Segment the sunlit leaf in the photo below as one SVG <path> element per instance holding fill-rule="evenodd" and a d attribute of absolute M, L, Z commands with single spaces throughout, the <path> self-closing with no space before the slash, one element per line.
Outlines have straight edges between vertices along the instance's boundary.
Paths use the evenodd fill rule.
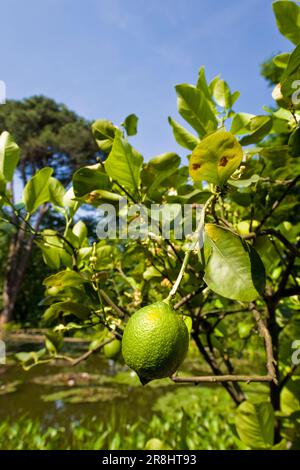
<path fill-rule="evenodd" d="M 204 180 L 215 185 L 223 185 L 231 175 L 239 166 L 242 160 L 243 154 L 242 148 L 236 139 L 231 133 L 224 131 L 218 131 L 204 138 L 192 153 L 189 164 L 190 174 L 195 182 Z"/>

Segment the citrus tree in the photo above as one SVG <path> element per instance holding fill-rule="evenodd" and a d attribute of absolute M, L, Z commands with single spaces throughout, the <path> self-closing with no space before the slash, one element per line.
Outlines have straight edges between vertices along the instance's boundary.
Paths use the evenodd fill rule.
<path fill-rule="evenodd" d="M 119 355 L 121 346 L 125 362 L 138 373 L 143 384 L 151 380 L 168 376 L 176 383 L 218 383 L 226 389 L 236 406 L 236 446 L 248 449 L 282 449 L 300 446 L 298 354 L 295 341 L 300 339 L 299 293 L 300 221 L 299 211 L 300 149 L 299 104 L 296 96 L 300 66 L 300 9 L 293 1 L 274 2 L 274 10 L 279 29 L 296 47 L 289 52 L 275 57 L 274 62 L 282 71 L 280 81 L 273 93 L 279 107 L 267 109 L 260 115 L 234 112 L 234 107 L 240 92 L 232 91 L 224 80 L 218 77 L 208 82 L 202 67 L 196 85 L 182 84 L 176 86 L 179 113 L 190 129 L 169 116 L 169 122 L 176 141 L 185 150 L 184 160 L 174 153 L 164 153 L 144 163 L 142 155 L 130 144 L 130 137 L 136 134 L 138 121 L 135 115 L 129 115 L 119 127 L 106 120 L 97 120 L 91 128 L 101 156 L 94 164 L 81 168 L 74 173 L 71 187 L 66 190 L 48 166 L 41 169 L 26 183 L 21 204 L 12 204 L 8 187 L 19 159 L 19 149 L 7 131 L 0 138 L 0 202 L 2 209 L 2 222 L 16 225 L 34 236 L 45 262 L 55 272 L 45 280 L 44 321 L 48 326 L 44 348 L 34 353 L 22 353 L 17 356 L 25 368 L 57 358 L 65 358 L 73 366 L 105 347 L 109 356 Z M 91 342 L 89 350 L 75 360 L 61 355 L 62 337 L 87 328 L 95 330 L 95 340 Z M 177 371 L 187 351 L 189 339 L 212 372 L 207 376 L 186 376 Z M 41 207 L 47 206 L 65 218 L 65 232 L 49 228 L 42 231 L 34 230 L 34 222 Z M 81 218 L 87 205 L 92 207 L 106 237 L 91 236 Z M 177 216 L 188 205 L 194 227 L 186 237 L 177 237 Z M 129 224 L 126 237 L 120 226 L 125 216 Z M 163 218 L 153 215 L 153 207 L 163 208 Z M 145 220 L 151 212 L 152 228 L 145 230 Z M 112 208 L 116 211 L 117 225 L 108 213 Z M 248 372 L 244 373 L 240 359 L 246 359 Z M 166 221 L 170 227 L 169 238 L 164 231 Z"/>

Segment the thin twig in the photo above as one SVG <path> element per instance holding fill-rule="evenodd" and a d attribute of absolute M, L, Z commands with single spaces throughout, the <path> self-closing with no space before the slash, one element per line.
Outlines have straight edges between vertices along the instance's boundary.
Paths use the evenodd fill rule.
<path fill-rule="evenodd" d="M 104 341 L 97 347 L 91 350 L 86 351 L 86 352 L 77 358 L 73 360 L 71 365 L 74 366 L 75 366 L 83 361 L 84 361 L 93 354 L 100 351 L 104 346 L 112 342 L 115 338 L 109 338 Z"/>
<path fill-rule="evenodd" d="M 112 307 L 112 308 L 117 314 L 120 318 L 124 318 L 126 315 L 113 301 L 103 289 L 99 289 L 99 293 L 103 298 L 108 305 Z"/>
<path fill-rule="evenodd" d="M 260 232 L 262 227 L 268 219 L 272 216 L 274 212 L 278 207 L 284 199 L 290 192 L 291 189 L 296 185 L 300 178 L 300 175 L 297 175 L 290 183 L 280 197 L 280 198 L 275 201 L 270 209 L 265 215 L 259 224 L 260 225 L 256 228 L 255 232 L 258 233 Z"/>
<path fill-rule="evenodd" d="M 184 296 L 184 297 L 173 306 L 174 310 L 177 310 L 187 303 L 193 298 L 200 293 L 206 288 L 206 286 L 202 286 L 197 289 Z"/>

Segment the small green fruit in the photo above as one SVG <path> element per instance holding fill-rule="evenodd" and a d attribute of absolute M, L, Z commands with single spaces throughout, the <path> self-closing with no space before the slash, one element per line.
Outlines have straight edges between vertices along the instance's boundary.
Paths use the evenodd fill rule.
<path fill-rule="evenodd" d="M 165 302 L 156 302 L 156 303 L 138 310 L 129 320 L 125 328 L 122 341 L 122 351 L 125 363 L 137 373 L 143 385 L 152 380 L 171 376 L 176 371 L 183 360 L 187 352 L 189 344 L 189 334 L 186 325 L 180 316 Z"/>
<path fill-rule="evenodd" d="M 237 225 L 238 232 L 243 236 L 244 235 L 248 235 L 250 232 L 250 221 L 246 220 L 239 222 Z M 256 229 L 259 225 L 259 221 L 255 220 L 253 220 L 252 223 L 252 231 Z"/>
<path fill-rule="evenodd" d="M 108 359 L 112 359 L 114 360 L 118 359 L 121 355 L 121 352 L 122 344 L 120 340 L 114 339 L 113 341 L 105 345 L 103 349 L 105 357 Z"/>

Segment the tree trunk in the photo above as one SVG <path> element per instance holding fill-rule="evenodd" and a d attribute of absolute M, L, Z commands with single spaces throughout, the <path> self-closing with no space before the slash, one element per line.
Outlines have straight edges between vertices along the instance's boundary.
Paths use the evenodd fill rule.
<path fill-rule="evenodd" d="M 17 231 L 12 237 L 9 244 L 7 264 L 3 288 L 3 307 L 0 318 L 0 333 L 3 326 L 7 323 L 13 321 L 15 306 L 30 259 L 32 251 L 35 234 L 30 234 L 27 238 L 25 231 L 26 227 L 25 223 L 19 227 Z M 34 227 L 35 231 L 38 231 L 42 220 L 46 212 L 46 208 L 42 206 Z"/>

